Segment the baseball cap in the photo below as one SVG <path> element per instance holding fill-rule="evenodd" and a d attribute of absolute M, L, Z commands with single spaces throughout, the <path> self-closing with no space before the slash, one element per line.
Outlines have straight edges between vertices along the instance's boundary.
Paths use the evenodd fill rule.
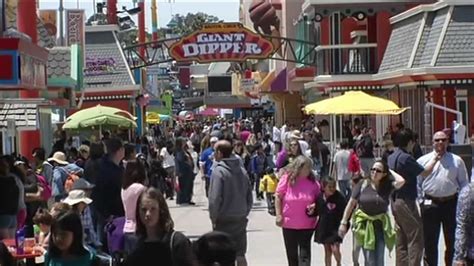
<path fill-rule="evenodd" d="M 219 139 L 216 137 L 211 137 L 210 140 L 211 143 L 214 143 L 218 141 Z"/>

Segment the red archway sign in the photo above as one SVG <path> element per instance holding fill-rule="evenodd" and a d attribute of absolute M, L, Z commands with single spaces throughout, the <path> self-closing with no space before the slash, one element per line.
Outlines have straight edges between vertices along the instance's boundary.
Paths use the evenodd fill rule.
<path fill-rule="evenodd" d="M 262 36 L 249 30 L 239 23 L 215 23 L 211 24 L 205 24 L 202 29 L 192 33 L 172 45 L 169 50 L 171 56 L 177 61 L 196 61 L 200 63 L 237 61 L 240 62 L 250 59 L 267 59 L 273 54 L 274 50 L 273 44 Z"/>

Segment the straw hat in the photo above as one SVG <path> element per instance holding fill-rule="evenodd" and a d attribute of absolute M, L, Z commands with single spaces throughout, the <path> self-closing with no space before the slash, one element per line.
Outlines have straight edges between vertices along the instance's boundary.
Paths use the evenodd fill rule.
<path fill-rule="evenodd" d="M 88 205 L 88 204 L 92 203 L 92 199 L 88 198 L 83 190 L 71 190 L 69 193 L 67 198 L 63 200 L 63 202 L 71 206 L 75 205 L 79 203 L 83 202 Z"/>
<path fill-rule="evenodd" d="M 65 165 L 69 164 L 66 159 L 66 155 L 62 152 L 55 152 L 53 155 L 53 157 L 49 158 L 48 161 L 53 161 L 61 165 Z"/>
<path fill-rule="evenodd" d="M 291 140 L 292 139 L 297 139 L 299 140 L 303 139 L 303 138 L 300 131 L 298 130 L 293 130 L 290 135 Z"/>

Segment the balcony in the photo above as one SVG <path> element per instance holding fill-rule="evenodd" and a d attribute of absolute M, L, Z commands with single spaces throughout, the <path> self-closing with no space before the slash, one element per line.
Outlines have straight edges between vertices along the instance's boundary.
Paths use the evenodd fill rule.
<path fill-rule="evenodd" d="M 179 100 L 183 102 L 185 107 L 188 108 L 193 109 L 203 105 L 204 103 L 205 92 L 204 89 L 191 89 L 189 90 L 175 90 L 173 93 L 176 100 Z"/>
<path fill-rule="evenodd" d="M 377 43 L 369 43 L 367 44 L 353 44 L 331 45 L 327 45 L 319 46 L 315 49 L 317 54 L 317 76 L 326 75 L 340 75 L 363 74 L 374 74 L 378 72 L 377 59 Z"/>

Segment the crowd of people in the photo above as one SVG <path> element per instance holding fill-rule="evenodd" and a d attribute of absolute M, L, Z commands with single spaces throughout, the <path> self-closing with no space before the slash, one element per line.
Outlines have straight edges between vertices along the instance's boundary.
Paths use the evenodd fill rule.
<path fill-rule="evenodd" d="M 460 157 L 448 151 L 449 137 L 444 131 L 433 134 L 433 151 L 423 155 L 415 133 L 399 124 L 389 129 L 382 143 L 377 143 L 374 132 L 357 120 L 344 123 L 343 140 L 336 151 L 331 151 L 325 143 L 328 127 L 324 121 L 316 124 L 310 118 L 298 126 L 288 123 L 278 128 L 271 119 L 233 120 L 218 119 L 200 122 L 180 122 L 173 128 L 153 127 L 147 136 L 126 143 L 108 133 L 98 142 L 84 141 L 77 149 L 64 139 L 54 145 L 52 155 L 47 157 L 45 149 L 37 148 L 32 152 L 33 162 L 21 156 L 5 155 L 0 158 L 0 239 L 14 239 L 17 230 L 25 228 L 26 236 L 37 238 L 37 248 L 44 254 L 44 265 L 99 265 L 103 262 L 131 265 L 195 265 L 249 265 L 246 258 L 248 217 L 254 202 L 265 200 L 269 215 L 275 216 L 275 222 L 282 230 L 288 266 L 311 265 L 311 241 L 324 245 L 325 265 L 341 265 L 342 257 L 340 246 L 349 231 L 353 234 L 352 262 L 358 266 L 361 251 L 367 266 L 384 266 L 385 249 L 396 249 L 396 265 L 438 265 L 438 241 L 442 226 L 446 248 L 444 265 L 473 265 L 474 253 L 473 223 L 474 213 L 474 195 L 464 163 Z M 208 199 L 210 220 L 213 231 L 192 242 L 183 234 L 176 230 L 167 204 L 174 199 L 178 206 L 193 206 L 195 177 L 203 178 Z M 0 265 L 7 265 L 9 252 L 3 252 Z"/>

